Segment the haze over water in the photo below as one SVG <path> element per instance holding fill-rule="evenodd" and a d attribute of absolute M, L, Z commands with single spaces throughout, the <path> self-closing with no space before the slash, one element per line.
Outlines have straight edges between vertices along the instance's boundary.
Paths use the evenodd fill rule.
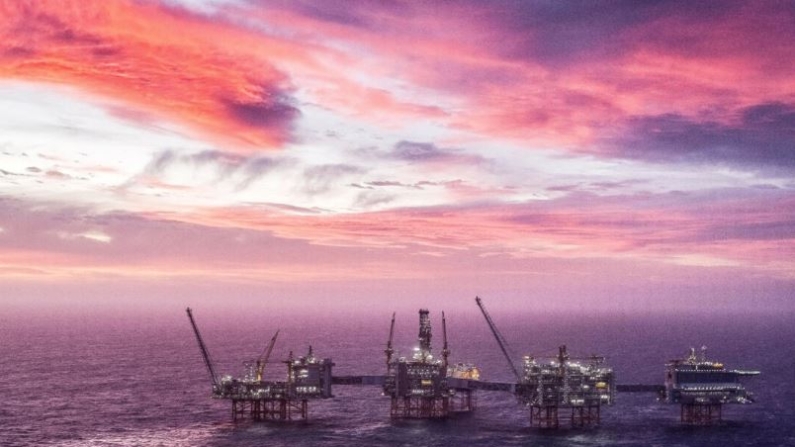
<path fill-rule="evenodd" d="M 606 354 L 621 383 L 662 384 L 665 360 L 682 357 L 690 346 L 708 345 L 710 358 L 723 362 L 730 368 L 762 370 L 762 375 L 747 382 L 759 401 L 754 405 L 725 407 L 723 426 L 689 429 L 678 424 L 678 406 L 657 403 L 654 395 L 619 393 L 616 405 L 603 409 L 600 428 L 543 433 L 528 428 L 527 414 L 508 393 L 478 392 L 476 412 L 442 422 L 427 421 L 393 422 L 388 417 L 388 402 L 377 387 L 334 386 L 335 399 L 310 402 L 310 420 L 307 424 L 232 423 L 229 403 L 209 398 L 209 380 L 183 308 L 172 306 L 143 312 L 102 312 L 60 315 L 28 314 L 25 319 L 2 317 L 1 375 L 0 446 L 244 446 L 459 445 L 482 446 L 521 445 L 583 446 L 602 445 L 715 445 L 780 446 L 795 445 L 795 348 L 791 342 L 795 333 L 789 318 L 765 316 L 644 315 L 538 314 L 524 308 L 513 313 L 491 312 L 516 354 L 554 354 L 559 344 L 566 343 L 574 355 Z M 310 343 L 317 355 L 334 359 L 336 375 L 384 373 L 384 348 L 390 313 L 374 315 L 353 312 L 345 319 L 306 312 L 306 316 L 233 310 L 220 317 L 209 310 L 193 309 L 219 373 L 241 375 L 243 361 L 256 357 L 277 327 L 282 331 L 272 358 L 283 361 L 289 350 L 302 355 Z M 446 312 L 453 361 L 474 362 L 482 369 L 484 380 L 511 381 L 511 374 L 475 304 Z M 397 316 L 395 345 L 404 355 L 415 345 L 417 333 L 417 311 L 401 310 Z M 431 307 L 435 351 L 441 346 L 440 311 Z M 269 364 L 266 377 L 283 379 L 284 365 Z"/>

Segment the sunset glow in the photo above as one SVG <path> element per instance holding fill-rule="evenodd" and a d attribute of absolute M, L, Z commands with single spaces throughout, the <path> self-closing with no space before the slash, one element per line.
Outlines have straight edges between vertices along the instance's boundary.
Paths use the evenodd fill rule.
<path fill-rule="evenodd" d="M 16 294 L 51 299 L 62 290 L 114 299 L 113 288 L 165 295 L 207 286 L 220 300 L 275 292 L 285 306 L 325 305 L 355 299 L 370 306 L 406 294 L 447 303 L 483 295 L 494 297 L 494 308 L 548 298 L 559 308 L 688 309 L 714 305 L 729 309 L 795 310 L 795 9 L 791 2 L 557 2 L 475 1 L 431 2 L 231 0 L 0 1 L 0 282 Z"/>

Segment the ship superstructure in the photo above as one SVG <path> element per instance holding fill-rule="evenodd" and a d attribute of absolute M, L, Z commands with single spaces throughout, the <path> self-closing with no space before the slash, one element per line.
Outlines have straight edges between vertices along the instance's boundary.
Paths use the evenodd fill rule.
<path fill-rule="evenodd" d="M 754 402 L 753 394 L 748 392 L 742 382 L 742 378 L 759 375 L 760 371 L 732 370 L 727 370 L 722 362 L 708 360 L 706 354 L 706 347 L 702 347 L 700 355 L 696 354 L 695 348 L 691 348 L 688 356 L 684 359 L 671 360 L 666 366 L 665 389 L 665 401 L 669 403 L 676 403 L 681 404 L 681 419 L 683 423 L 698 425 L 706 425 L 722 420 L 722 404 L 746 404 Z"/>

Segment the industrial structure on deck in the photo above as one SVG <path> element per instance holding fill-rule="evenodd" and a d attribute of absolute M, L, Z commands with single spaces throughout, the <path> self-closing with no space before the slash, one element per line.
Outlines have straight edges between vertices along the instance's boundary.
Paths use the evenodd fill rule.
<path fill-rule="evenodd" d="M 295 358 L 291 351 L 286 361 L 287 372 L 285 381 L 265 381 L 263 377 L 265 368 L 278 336 L 278 330 L 262 354 L 255 362 L 245 362 L 245 372 L 243 378 L 235 378 L 229 375 L 223 376 L 219 379 L 215 372 L 214 365 L 194 319 L 190 307 L 187 313 L 211 379 L 213 398 L 231 400 L 233 419 L 249 417 L 253 420 L 272 420 L 287 421 L 295 419 L 308 420 L 308 401 L 312 399 L 332 397 L 331 387 L 333 362 L 329 359 L 319 359 L 313 354 L 311 346 L 306 356 Z"/>
<path fill-rule="evenodd" d="M 435 358 L 431 351 L 431 341 L 432 335 L 429 311 L 423 308 L 419 312 L 419 346 L 414 349 L 413 355 L 409 358 L 403 357 L 393 358 L 394 352 L 392 342 L 394 331 L 395 313 L 392 317 L 387 345 L 385 350 L 387 371 L 383 387 L 383 393 L 391 398 L 390 414 L 391 418 L 445 418 L 454 413 L 474 410 L 470 380 L 477 380 L 480 372 L 473 366 L 459 364 L 451 367 L 449 360 L 450 351 L 447 343 L 446 320 L 442 312 L 442 323 L 443 345 L 440 357 Z"/>
<path fill-rule="evenodd" d="M 219 377 L 190 309 L 187 313 L 211 380 L 213 398 L 231 400 L 233 420 L 243 419 L 281 421 L 308 420 L 308 400 L 332 397 L 332 385 L 368 385 L 381 387 L 384 395 L 390 398 L 390 416 L 394 419 L 442 419 L 454 414 L 474 410 L 474 390 L 512 392 L 520 404 L 528 408 L 530 427 L 549 429 L 595 426 L 601 422 L 601 406 L 614 404 L 616 392 L 648 392 L 657 394 L 666 402 L 681 405 L 681 423 L 693 425 L 707 425 L 722 421 L 722 404 L 754 402 L 753 396 L 740 381 L 744 377 L 759 375 L 759 371 L 726 370 L 722 363 L 707 360 L 705 346 L 698 357 L 692 347 L 688 358 L 668 362 L 664 385 L 616 385 L 614 372 L 602 356 L 571 357 L 565 345 L 559 346 L 557 356 L 523 356 L 521 372 L 516 366 L 505 340 L 479 298 L 476 302 L 509 365 L 515 379 L 514 383 L 481 382 L 479 369 L 471 364 L 449 362 L 446 320 L 442 312 L 442 348 L 438 357 L 433 355 L 431 344 L 432 335 L 429 310 L 419 310 L 418 345 L 408 357 L 397 356 L 393 346 L 395 316 L 393 312 L 386 349 L 386 375 L 370 376 L 332 376 L 333 361 L 316 357 L 310 345 L 307 355 L 295 358 L 291 351 L 286 361 L 286 378 L 282 381 L 264 381 L 264 372 L 279 334 L 278 330 L 258 358 L 244 364 L 244 374 L 238 378 L 227 375 Z"/>
<path fill-rule="evenodd" d="M 696 355 L 696 350 L 691 347 L 689 355 L 686 359 L 671 360 L 667 365 L 664 394 L 665 401 L 669 403 L 677 403 L 681 404 L 680 417 L 681 422 L 690 425 L 708 425 L 722 421 L 722 404 L 745 404 L 754 402 L 753 395 L 745 389 L 740 380 L 745 377 L 759 375 L 760 371 L 727 370 L 722 363 L 706 360 L 706 347 L 702 347 L 700 356 Z"/>
<path fill-rule="evenodd" d="M 601 405 L 610 405 L 614 402 L 616 390 L 613 371 L 605 362 L 604 357 L 594 356 L 583 358 L 571 358 L 565 345 L 559 347 L 559 354 L 554 357 L 541 357 L 523 356 L 523 368 L 520 375 L 507 348 L 507 343 L 484 306 L 480 298 L 476 296 L 476 302 L 488 324 L 517 381 L 514 392 L 519 402 L 530 409 L 530 426 L 540 428 L 558 428 L 567 422 L 572 426 L 579 427 L 595 425 L 600 422 Z"/>

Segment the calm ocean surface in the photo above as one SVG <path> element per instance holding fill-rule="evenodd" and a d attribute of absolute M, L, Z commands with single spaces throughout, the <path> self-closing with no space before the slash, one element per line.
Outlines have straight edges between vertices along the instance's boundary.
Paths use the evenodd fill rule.
<path fill-rule="evenodd" d="M 207 374 L 183 308 L 174 308 L 133 312 L 6 313 L 0 316 L 0 446 L 489 446 L 517 445 L 570 446 L 795 446 L 795 329 L 790 318 L 735 315 L 715 317 L 680 316 L 584 315 L 580 317 L 491 313 L 516 354 L 555 354 L 558 345 L 566 342 L 572 355 L 606 354 L 621 383 L 661 384 L 666 360 L 683 356 L 690 346 L 708 345 L 710 357 L 732 368 L 759 369 L 763 374 L 747 383 L 759 401 L 754 405 L 725 407 L 723 426 L 690 428 L 678 425 L 678 407 L 657 403 L 653 395 L 620 393 L 616 404 L 603 410 L 600 428 L 539 432 L 528 428 L 527 413 L 506 393 L 478 392 L 476 412 L 441 422 L 390 422 L 387 401 L 376 387 L 335 386 L 335 399 L 310 402 L 310 422 L 281 425 L 273 423 L 232 423 L 229 402 L 210 399 Z M 337 375 L 384 373 L 384 351 L 390 312 L 374 317 L 309 315 L 305 317 L 240 311 L 218 314 L 195 307 L 195 316 L 220 373 L 241 373 L 243 361 L 257 356 L 278 327 L 282 332 L 272 358 L 283 360 L 290 349 L 302 355 L 310 343 L 318 356 L 333 358 Z M 510 372 L 474 303 L 471 309 L 446 313 L 453 360 L 478 363 L 486 380 L 510 381 Z M 401 352 L 408 352 L 417 336 L 417 313 L 399 312 L 394 343 Z M 441 346 L 441 326 L 439 310 L 431 308 L 435 351 Z M 272 363 L 266 376 L 281 379 L 285 367 Z"/>

